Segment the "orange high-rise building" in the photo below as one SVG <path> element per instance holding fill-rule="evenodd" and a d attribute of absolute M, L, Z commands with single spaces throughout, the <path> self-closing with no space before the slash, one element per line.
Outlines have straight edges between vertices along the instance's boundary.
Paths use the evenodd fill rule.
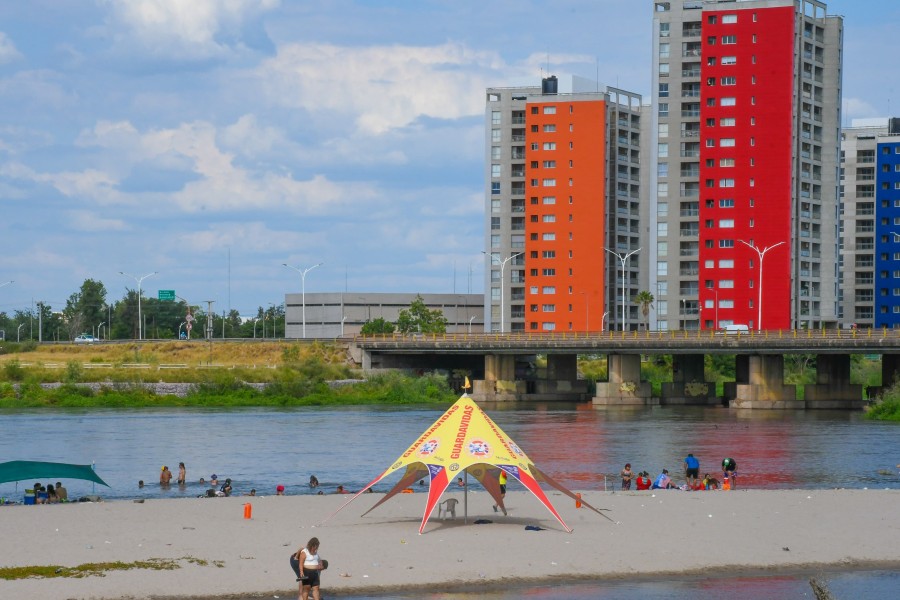
<path fill-rule="evenodd" d="M 546 78 L 541 88 L 489 88 L 487 101 L 487 172 L 488 254 L 490 262 L 486 284 L 489 331 L 568 332 L 598 331 L 609 326 L 606 313 L 616 311 L 624 282 L 629 300 L 637 291 L 637 265 L 620 280 L 605 248 L 626 252 L 639 247 L 640 96 L 614 89 L 558 94 L 556 77 Z"/>

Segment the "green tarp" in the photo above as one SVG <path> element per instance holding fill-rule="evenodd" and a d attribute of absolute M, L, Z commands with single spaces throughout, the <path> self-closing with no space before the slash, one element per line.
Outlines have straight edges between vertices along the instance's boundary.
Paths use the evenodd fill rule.
<path fill-rule="evenodd" d="M 11 461 L 0 464 L 0 483 L 22 481 L 37 481 L 49 479 L 75 479 L 88 480 L 109 487 L 94 471 L 90 465 L 78 465 L 62 463 L 33 461 Z"/>

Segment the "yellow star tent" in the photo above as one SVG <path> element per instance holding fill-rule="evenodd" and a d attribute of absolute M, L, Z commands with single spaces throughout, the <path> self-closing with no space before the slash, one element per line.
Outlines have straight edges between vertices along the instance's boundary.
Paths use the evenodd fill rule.
<path fill-rule="evenodd" d="M 414 442 L 393 464 L 335 511 L 326 521 L 378 482 L 403 468 L 404 473 L 399 482 L 364 515 L 371 511 L 418 480 L 428 477 L 429 484 L 426 508 L 419 530 L 420 535 L 441 496 L 454 479 L 465 471 L 475 477 L 491 495 L 496 505 L 505 511 L 499 480 L 501 472 L 523 484 L 553 515 L 568 532 L 573 531 L 565 523 L 545 495 L 538 482 L 543 481 L 576 501 L 606 517 L 598 510 L 536 468 L 529 458 L 471 398 L 464 394 Z"/>

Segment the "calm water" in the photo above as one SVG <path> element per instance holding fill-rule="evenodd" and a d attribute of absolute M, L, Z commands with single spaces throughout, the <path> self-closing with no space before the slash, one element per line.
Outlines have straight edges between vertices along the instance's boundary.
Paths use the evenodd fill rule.
<path fill-rule="evenodd" d="M 510 600 L 522 598 L 538 598 L 546 600 L 718 600 L 725 597 L 731 600 L 775 600 L 815 598 L 808 582 L 810 575 L 825 583 L 836 599 L 843 600 L 879 600 L 895 597 L 900 586 L 900 573 L 881 571 L 864 571 L 858 572 L 811 573 L 774 576 L 749 576 L 737 578 L 693 578 L 629 582 L 597 582 L 529 588 L 514 588 L 501 591 L 474 591 L 469 592 L 368 596 L 335 596 L 326 592 L 322 597 L 339 597 L 345 600 L 407 600 L 413 598 L 429 600 L 467 600 L 475 598 L 487 600 Z"/>
<path fill-rule="evenodd" d="M 289 493 L 311 493 L 305 482 L 314 472 L 327 493 L 340 483 L 352 490 L 361 488 L 397 458 L 443 411 L 433 408 L 351 408 L 254 409 L 221 411 L 184 409 L 34 412 L 0 412 L 0 460 L 41 460 L 95 464 L 97 471 L 112 487 L 96 489 L 106 499 L 143 497 L 196 495 L 207 489 L 196 482 L 213 474 L 232 478 L 237 494 L 255 487 L 259 493 L 273 493 L 276 485 L 285 484 Z M 636 410 L 599 411 L 587 406 L 530 405 L 485 407 L 498 424 L 525 450 L 536 464 L 570 488 L 589 490 L 613 489 L 616 474 L 626 462 L 655 476 L 663 467 L 680 474 L 684 455 L 690 451 L 701 460 L 701 471 L 716 472 L 724 455 L 738 460 L 740 488 L 900 488 L 896 465 L 900 460 L 900 424 L 865 421 L 859 413 L 833 412 L 739 411 L 721 408 L 652 408 Z M 176 472 L 179 460 L 187 463 L 189 487 L 161 490 L 157 482 L 162 464 Z M 0 496 L 17 497 L 26 484 L 0 483 Z M 92 493 L 90 482 L 66 482 L 72 496 Z M 141 478 L 149 485 L 140 491 L 136 484 Z"/>

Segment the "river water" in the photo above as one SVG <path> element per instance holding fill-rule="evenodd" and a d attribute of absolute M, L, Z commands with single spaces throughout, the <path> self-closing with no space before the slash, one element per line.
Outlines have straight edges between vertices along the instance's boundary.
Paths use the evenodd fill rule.
<path fill-rule="evenodd" d="M 0 460 L 42 460 L 87 464 L 95 462 L 97 473 L 112 486 L 95 490 L 106 499 L 190 496 L 206 491 L 197 481 L 214 475 L 233 478 L 235 492 L 273 493 L 278 484 L 286 485 L 288 494 L 311 493 L 306 481 L 315 473 L 327 493 L 340 484 L 353 491 L 362 487 L 393 462 L 443 411 L 433 407 L 307 407 L 287 409 L 202 410 L 178 408 L 130 410 L 7 411 L 0 413 Z M 655 476 L 665 467 L 678 479 L 685 454 L 692 452 L 701 462 L 701 471 L 719 472 L 722 457 L 731 456 L 738 462 L 739 487 L 762 489 L 811 488 L 900 488 L 900 424 L 866 421 L 861 414 L 841 411 L 741 411 L 723 408 L 652 407 L 635 410 L 594 410 L 590 405 L 533 405 L 484 407 L 540 468 L 574 490 L 611 490 L 617 482 L 615 475 L 626 462 Z M 160 489 L 158 479 L 162 464 L 176 472 L 180 460 L 187 464 L 189 486 Z M 66 482 L 71 496 L 93 493 L 90 482 Z M 0 483 L 0 496 L 20 497 L 23 484 Z M 375 490 L 384 491 L 393 480 Z M 148 485 L 138 490 L 139 479 Z"/>
<path fill-rule="evenodd" d="M 254 489 L 269 495 L 282 483 L 290 494 L 313 493 L 305 483 L 315 473 L 327 493 L 339 485 L 358 490 L 385 469 L 443 412 L 439 407 L 320 407 L 222 410 L 177 408 L 130 410 L 0 411 L 0 460 L 40 460 L 92 464 L 111 488 L 67 480 L 70 497 L 96 493 L 107 499 L 193 496 L 209 488 L 198 483 L 199 477 L 233 478 L 236 494 Z M 597 410 L 588 405 L 531 404 L 484 406 L 493 418 L 541 468 L 570 488 L 582 490 L 613 489 L 624 462 L 656 475 L 663 467 L 680 474 L 684 456 L 691 451 L 701 462 L 701 471 L 718 472 L 722 457 L 735 457 L 739 467 L 739 487 L 765 489 L 900 488 L 900 424 L 867 421 L 858 413 L 831 411 L 741 411 L 723 408 L 675 407 Z M 813 598 L 807 579 L 820 573 L 796 573 L 787 575 L 588 582 L 496 590 L 426 594 L 431 600 L 509 600 L 525 596 L 549 599 L 670 599 L 717 598 L 754 599 Z M 836 598 L 886 598 L 900 589 L 900 574 L 880 571 L 832 572 L 824 576 Z M 189 486 L 161 489 L 157 481 L 162 464 L 176 472 L 179 460 L 187 464 Z M 0 496 L 21 500 L 26 482 L 0 484 Z M 424 597 L 417 595 L 341 596 L 349 600 L 379 600 Z M 375 491 L 385 491 L 394 479 Z M 148 484 L 139 490 L 138 479 Z"/>

